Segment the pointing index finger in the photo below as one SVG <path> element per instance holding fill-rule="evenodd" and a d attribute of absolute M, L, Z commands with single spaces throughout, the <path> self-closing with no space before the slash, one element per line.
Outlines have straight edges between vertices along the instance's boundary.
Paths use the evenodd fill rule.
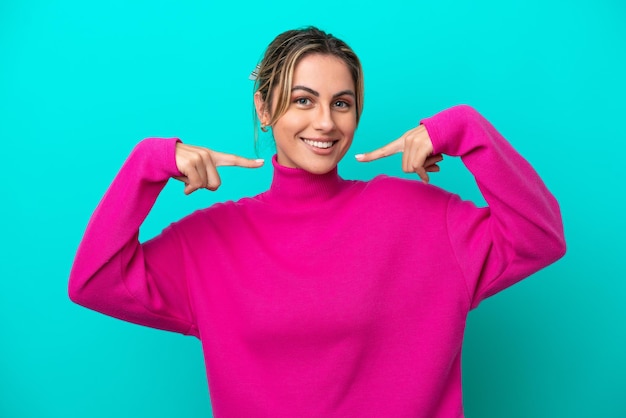
<path fill-rule="evenodd" d="M 358 161 L 363 162 L 368 162 L 376 160 L 382 158 L 387 157 L 392 155 L 403 151 L 404 147 L 404 143 L 403 138 L 399 138 L 395 140 L 382 147 L 370 152 L 362 154 L 358 154 L 355 156 Z"/>
<path fill-rule="evenodd" d="M 218 152 L 214 152 L 214 162 L 216 167 L 225 166 L 235 166 L 247 168 L 256 168 L 261 167 L 264 163 L 264 159 L 250 159 L 238 156 L 237 155 Z"/>

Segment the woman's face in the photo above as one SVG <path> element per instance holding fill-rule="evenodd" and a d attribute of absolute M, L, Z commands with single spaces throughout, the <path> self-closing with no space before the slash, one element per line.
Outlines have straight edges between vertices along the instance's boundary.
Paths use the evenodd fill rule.
<path fill-rule="evenodd" d="M 303 57 L 294 70 L 290 103 L 287 111 L 276 122 L 272 127 L 273 134 L 276 144 L 278 163 L 286 167 L 299 168 L 315 174 L 324 174 L 334 169 L 350 147 L 357 125 L 355 91 L 355 85 L 347 65 L 341 59 L 331 55 L 313 54 Z"/>

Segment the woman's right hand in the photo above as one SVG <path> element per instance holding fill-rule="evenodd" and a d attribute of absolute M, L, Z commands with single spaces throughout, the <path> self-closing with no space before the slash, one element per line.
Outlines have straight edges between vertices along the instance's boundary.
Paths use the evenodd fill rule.
<path fill-rule="evenodd" d="M 221 181 L 216 167 L 225 166 L 236 166 L 248 168 L 257 168 L 262 166 L 264 162 L 262 159 L 249 159 L 231 154 L 222 153 L 202 147 L 184 144 L 180 142 L 176 144 L 176 164 L 178 169 L 182 175 L 174 178 L 185 183 L 184 193 L 188 195 L 198 189 L 203 188 L 214 191 L 221 185 Z"/>

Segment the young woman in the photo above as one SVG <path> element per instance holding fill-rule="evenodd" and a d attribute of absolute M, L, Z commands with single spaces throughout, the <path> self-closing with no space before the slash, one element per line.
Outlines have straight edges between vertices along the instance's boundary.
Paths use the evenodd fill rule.
<path fill-rule="evenodd" d="M 469 106 L 456 106 L 423 120 L 419 126 L 378 150 L 356 156 L 363 162 L 402 152 L 402 170 L 417 173 L 422 182 L 379 176 L 368 182 L 343 180 L 336 167 L 350 147 L 363 105 L 363 79 L 359 59 L 345 43 L 315 28 L 284 32 L 270 44 L 258 69 L 254 102 L 262 130 L 271 129 L 276 145 L 273 182 L 267 192 L 235 202 L 220 203 L 192 214 L 166 228 L 159 236 L 145 243 L 138 242 L 138 230 L 168 179 L 174 177 L 185 182 L 185 194 L 203 188 L 214 190 L 220 186 L 218 167 L 225 165 L 259 168 L 263 162 L 181 143 L 178 139 L 147 139 L 138 143 L 93 215 L 76 257 L 69 283 L 70 298 L 77 303 L 126 321 L 195 336 L 201 341 L 215 417 L 463 417 L 460 358 L 466 316 L 479 302 L 560 258 L 566 252 L 558 204 L 533 169 L 484 118 Z M 459 156 L 475 177 L 489 207 L 480 208 L 428 183 L 428 172 L 437 171 L 442 154 Z"/>

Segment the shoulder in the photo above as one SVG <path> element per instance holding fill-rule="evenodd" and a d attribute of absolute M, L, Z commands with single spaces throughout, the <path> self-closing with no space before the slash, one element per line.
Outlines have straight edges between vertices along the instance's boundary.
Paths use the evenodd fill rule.
<path fill-rule="evenodd" d="M 402 178 L 385 175 L 380 175 L 365 183 L 366 185 L 363 192 L 375 194 L 379 197 L 391 199 L 406 199 L 407 197 L 436 201 L 447 202 L 452 195 L 451 193 L 444 190 L 437 186 L 430 184 L 425 184 L 418 180 Z"/>
<path fill-rule="evenodd" d="M 208 207 L 196 210 L 171 224 L 169 227 L 175 230 L 180 234 L 188 238 L 193 237 L 200 239 L 204 237 L 229 230 L 241 221 L 248 198 L 237 201 L 227 201 L 215 203 Z"/>

